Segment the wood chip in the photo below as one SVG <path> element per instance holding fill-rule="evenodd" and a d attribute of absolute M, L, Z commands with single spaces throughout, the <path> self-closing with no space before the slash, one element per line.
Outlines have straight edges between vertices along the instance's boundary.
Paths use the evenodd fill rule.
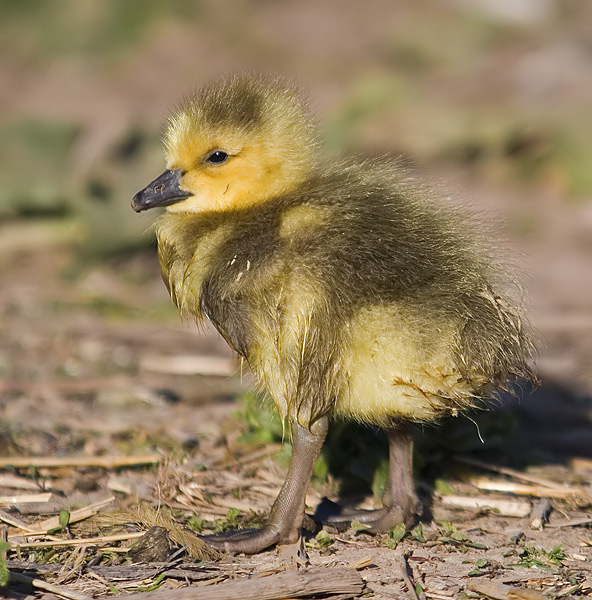
<path fill-rule="evenodd" d="M 85 544 L 88 545 L 96 545 L 110 542 L 119 541 L 134 540 L 143 536 L 145 532 L 134 533 L 106 536 L 99 536 L 92 538 L 75 538 L 66 540 L 62 539 L 40 542 L 35 542 L 15 543 L 13 546 L 23 548 L 36 548 L 60 546 L 76 546 Z"/>
<path fill-rule="evenodd" d="M 546 596 L 536 591 L 522 588 L 519 588 L 491 581 L 471 581 L 466 585 L 469 590 L 496 600 L 549 600 Z"/>
<path fill-rule="evenodd" d="M 33 532 L 32 525 L 30 525 L 21 521 L 15 517 L 4 512 L 5 511 L 0 511 L 0 520 L 21 530 L 27 532 Z"/>
<path fill-rule="evenodd" d="M 325 596 L 332 597 L 347 594 L 351 597 L 359 596 L 365 592 L 365 584 L 361 576 L 355 569 L 344 568 L 316 568 L 297 571 L 288 571 L 262 577 L 243 578 L 206 587 L 191 586 L 180 589 L 138 593 L 126 595 L 126 600 L 193 600 L 197 597 L 201 600 L 234 600 L 238 597 L 242 600 L 278 600 L 286 598 L 300 598 L 308 596 Z"/>
<path fill-rule="evenodd" d="M 549 524 L 548 527 L 550 528 L 554 528 L 573 527 L 584 526 L 592 524 L 592 517 L 588 517 L 588 518 L 567 520 L 567 521 L 557 523 Z"/>
<path fill-rule="evenodd" d="M 70 512 L 68 522 L 70 524 L 78 522 L 95 515 L 101 509 L 105 507 L 115 500 L 114 496 L 110 496 L 97 502 L 75 510 Z M 30 525 L 28 530 L 32 533 L 46 533 L 60 526 L 59 517 L 58 515 Z"/>
<path fill-rule="evenodd" d="M 236 360 L 232 359 L 223 358 L 207 355 L 159 355 L 151 354 L 141 357 L 140 362 L 140 370 L 177 375 L 197 375 L 227 377 L 233 375 L 237 370 Z"/>
<path fill-rule="evenodd" d="M 410 574 L 411 570 L 407 562 L 406 556 L 402 554 L 399 559 L 399 565 L 401 574 L 407 588 L 408 594 L 412 600 L 420 600 L 415 588 L 415 584 L 412 578 L 412 573 Z"/>
<path fill-rule="evenodd" d="M 485 509 L 489 508 L 494 510 L 503 516 L 517 517 L 520 518 L 528 516 L 531 511 L 531 504 L 523 500 L 512 500 L 498 499 L 487 497 L 474 497 L 447 495 L 441 498 L 441 504 L 454 508 L 469 509 Z"/>
<path fill-rule="evenodd" d="M 33 578 L 17 573 L 10 572 L 10 580 L 17 582 L 31 585 L 33 587 L 47 591 L 61 597 L 71 600 L 93 600 L 90 596 L 71 590 L 60 585 L 52 584 L 40 579 Z"/>
<path fill-rule="evenodd" d="M 424 592 L 426 597 L 435 600 L 450 600 L 456 597 L 456 594 L 453 592 L 449 592 L 446 590 L 439 590 L 435 591 L 433 590 L 425 589 Z"/>
<path fill-rule="evenodd" d="M 552 510 L 551 502 L 546 498 L 535 503 L 529 518 L 529 527 L 534 530 L 542 530 L 549 519 L 549 516 Z"/>
<path fill-rule="evenodd" d="M 0 487 L 5 487 L 17 489 L 21 489 L 33 491 L 39 491 L 41 487 L 38 483 L 29 479 L 15 475 L 6 473 L 7 474 L 0 474 Z"/>
<path fill-rule="evenodd" d="M 520 480 L 535 484 L 543 487 L 547 487 L 551 489 L 566 489 L 566 487 L 553 481 L 538 477 L 529 475 L 516 470 L 505 467 L 501 467 L 469 457 L 463 456 L 455 456 L 454 458 L 459 462 L 508 476 Z"/>
<path fill-rule="evenodd" d="M 23 504 L 40 503 L 44 503 L 49 502 L 52 495 L 49 491 L 48 493 L 30 494 L 24 494 L 13 496 L 0 496 L 0 504 L 5 506 L 10 505 Z"/>
<path fill-rule="evenodd" d="M 372 556 L 368 556 L 361 559 L 355 561 L 346 565 L 350 568 L 353 568 L 357 570 L 361 570 L 369 566 L 374 564 L 374 560 Z"/>
<path fill-rule="evenodd" d="M 572 458 L 569 462 L 569 466 L 574 470 L 578 471 L 579 470 L 583 470 L 592 471 L 592 460 L 587 458 L 575 457 L 577 458 Z"/>
<path fill-rule="evenodd" d="M 79 467 L 89 467 L 94 466 L 106 468 L 115 468 L 148 464 L 153 464 L 160 463 L 164 457 L 158 454 L 149 454 L 151 455 L 133 456 L 107 456 L 85 457 L 42 457 L 38 456 L 26 457 L 0 457 L 0 468 L 4 468 L 10 466 L 17 468 L 25 468 L 29 467 L 46 468 Z"/>
<path fill-rule="evenodd" d="M 537 497 L 562 499 L 575 498 L 588 499 L 592 500 L 587 493 L 580 489 L 561 486 L 553 488 L 516 483 L 504 480 L 493 480 L 485 478 L 471 478 L 471 483 L 480 490 L 489 491 L 493 491 L 518 495 L 524 495 Z"/>

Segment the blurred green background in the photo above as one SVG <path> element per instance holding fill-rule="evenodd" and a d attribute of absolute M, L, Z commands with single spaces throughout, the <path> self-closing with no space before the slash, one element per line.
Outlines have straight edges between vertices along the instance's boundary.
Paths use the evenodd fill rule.
<path fill-rule="evenodd" d="M 423 165 L 459 166 L 497 184 L 551 188 L 568 202 L 589 200 L 592 193 L 592 137 L 590 24 L 592 18 L 590 2 L 539 0 L 516 2 L 481 0 L 368 1 L 364 3 L 244 0 L 221 4 L 213 1 L 97 0 L 66 1 L 4 0 L 0 5 L 0 84 L 2 88 L 0 119 L 0 219 L 48 217 L 75 219 L 81 226 L 77 239 L 89 253 L 109 253 L 147 242 L 141 235 L 148 221 L 129 212 L 127 199 L 163 167 L 158 139 L 166 114 L 179 97 L 216 75 L 241 68 L 285 73 L 301 82 L 318 109 L 330 149 L 397 153 L 411 156 Z"/>
<path fill-rule="evenodd" d="M 135 215 L 129 208 L 130 197 L 164 169 L 160 138 L 168 113 L 182 95 L 218 75 L 241 69 L 281 73 L 297 80 L 308 92 L 330 151 L 403 155 L 418 172 L 446 182 L 447 191 L 464 199 L 474 212 L 486 212 L 527 258 L 534 319 L 548 341 L 541 365 L 551 376 L 592 383 L 592 339 L 590 264 L 592 249 L 592 3 L 588 0 L 371 0 L 360 2 L 304 0 L 169 1 L 143 0 L 1 0 L 0 13 L 0 270 L 6 288 L 0 296 L 0 314 L 5 324 L 16 315 L 29 318 L 27 300 L 49 291 L 53 307 L 77 305 L 123 319 L 143 313 L 177 319 L 157 278 L 149 227 L 155 214 Z M 16 374 L 11 343 L 2 344 L 0 374 Z M 140 285 L 155 281 L 153 309 Z M 135 256 L 148 257 L 130 267 L 117 262 Z M 130 300 L 130 290 L 137 288 L 145 295 Z M 22 286 L 8 293 L 8 283 Z M 37 282 L 34 293 L 22 291 Z"/>

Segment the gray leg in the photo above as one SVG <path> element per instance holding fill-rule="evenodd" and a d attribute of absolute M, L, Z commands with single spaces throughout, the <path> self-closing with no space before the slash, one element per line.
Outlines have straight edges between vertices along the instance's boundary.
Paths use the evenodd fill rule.
<path fill-rule="evenodd" d="M 413 424 L 405 423 L 397 427 L 386 430 L 389 444 L 389 473 L 383 496 L 383 509 L 386 513 L 370 523 L 372 529 L 376 531 L 388 531 L 398 524 L 403 523 L 408 527 L 412 525 L 415 519 L 417 509 L 419 504 L 415 489 L 413 478 Z"/>
<path fill-rule="evenodd" d="M 305 498 L 316 461 L 325 439 L 328 425 L 328 417 L 323 417 L 312 426 L 310 430 L 295 423 L 291 424 L 293 450 L 291 461 L 286 479 L 277 498 L 272 507 L 269 519 L 265 526 L 260 529 L 248 529 L 202 537 L 204 541 L 216 548 L 227 552 L 253 554 L 261 551 L 275 544 L 289 544 L 298 541 L 304 516 Z"/>
<path fill-rule="evenodd" d="M 371 532 L 380 532 L 387 531 L 402 523 L 409 527 L 413 524 L 419 504 L 414 485 L 412 460 L 413 456 L 413 425 L 406 422 L 386 430 L 389 446 L 389 472 L 383 496 L 383 508 L 376 510 L 348 512 L 329 519 L 329 523 L 342 523 L 357 520 L 368 526 Z"/>

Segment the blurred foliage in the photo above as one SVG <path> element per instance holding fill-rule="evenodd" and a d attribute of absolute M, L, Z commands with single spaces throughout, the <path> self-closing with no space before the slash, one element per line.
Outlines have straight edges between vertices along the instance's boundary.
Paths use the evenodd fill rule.
<path fill-rule="evenodd" d="M 194 531 L 200 534 L 207 530 L 213 531 L 214 533 L 218 533 L 254 527 L 262 527 L 265 522 L 265 516 L 251 511 L 248 513 L 241 513 L 237 508 L 230 508 L 227 512 L 225 518 L 217 518 L 214 520 L 207 520 L 197 516 L 190 516 L 185 523 Z"/>
<path fill-rule="evenodd" d="M 388 112 L 403 107 L 416 101 L 417 91 L 413 87 L 413 83 L 408 79 L 394 74 L 388 77 L 376 73 L 368 74 L 354 85 L 341 105 L 324 128 L 323 132 L 327 149 L 333 154 L 339 155 L 345 151 L 353 153 L 357 150 L 365 129 L 379 123 Z"/>
<path fill-rule="evenodd" d="M 561 128 L 555 135 L 556 148 L 555 153 L 559 171 L 564 174 L 567 189 L 572 195 L 582 198 L 588 196 L 592 193 L 592 144 L 591 139 L 592 121 L 588 120 L 576 126 Z"/>
<path fill-rule="evenodd" d="M 144 180 L 146 185 L 164 170 L 164 163 L 157 136 L 146 134 L 134 129 L 123 134 L 120 140 L 110 147 L 100 161 L 93 165 L 82 183 L 76 207 L 79 215 L 85 224 L 86 232 L 83 249 L 84 253 L 83 258 L 113 254 L 154 244 L 151 227 L 159 210 L 153 211 L 149 214 L 138 215 L 131 210 L 130 205 L 131 198 L 138 191 L 136 182 L 138 174 L 144 174 Z"/>
<path fill-rule="evenodd" d="M 0 186 L 3 200 L 0 204 L 0 217 L 15 216 L 63 215 L 72 209 L 72 193 L 68 165 L 69 157 L 79 132 L 77 125 L 34 119 L 24 119 L 16 121 L 0 124 L 0 138 L 4 141 L 0 146 Z"/>
<path fill-rule="evenodd" d="M 4 541 L 0 541 L 0 588 L 6 586 L 10 579 L 10 574 L 8 570 L 6 559 L 6 553 L 11 547 L 9 543 Z"/>
<path fill-rule="evenodd" d="M 0 146 L 0 160 L 4 167 L 0 171 L 0 218 L 52 218 L 46 235 L 35 233 L 40 240 L 48 242 L 52 239 L 51 228 L 55 229 L 56 220 L 63 220 L 72 233 L 60 239 L 78 245 L 78 260 L 82 263 L 129 250 L 153 245 L 154 241 L 150 227 L 156 215 L 136 215 L 130 208 L 130 200 L 137 191 L 135 181 L 129 174 L 145 174 L 146 184 L 163 169 L 162 152 L 157 138 L 134 130 L 125 133 L 89 169 L 82 172 L 76 166 L 77 141 L 82 132 L 76 125 L 28 119 L 0 125 L 0 135 L 5 143 Z M 72 219 L 78 224 L 73 230 Z"/>
<path fill-rule="evenodd" d="M 284 429 L 278 413 L 275 409 L 271 400 L 262 397 L 252 392 L 246 392 L 242 398 L 242 406 L 240 411 L 236 415 L 237 419 L 246 426 L 239 440 L 248 443 L 257 444 L 280 443 L 284 442 Z"/>
<path fill-rule="evenodd" d="M 554 566 L 563 567 L 563 561 L 567 558 L 566 554 L 562 548 L 562 544 L 558 544 L 549 551 L 544 550 L 531 545 L 525 545 L 516 552 L 519 558 L 519 562 L 509 565 L 513 567 L 518 567 L 542 569 L 552 569 Z"/>
<path fill-rule="evenodd" d="M 310 92 L 316 100 L 342 77 L 342 88 L 322 126 L 329 152 L 404 154 L 424 163 L 462 166 L 497 184 L 552 188 L 567 197 L 586 198 L 592 194 L 592 145 L 589 134 L 592 127 L 587 104 L 573 111 L 559 110 L 540 93 L 521 92 L 523 86 L 500 69 L 500 86 L 490 79 L 487 69 L 532 57 L 557 50 L 559 33 L 535 21 L 530 26 L 492 17 L 480 10 L 445 7 L 436 2 L 402 3 L 396 19 L 386 19 L 374 36 L 364 31 L 356 60 L 345 59 L 350 48 L 330 30 L 326 35 L 332 46 L 319 63 L 306 68 L 324 87 Z M 8 73 L 19 73 L 15 81 L 26 88 L 36 77 L 42 79 L 41 90 L 51 91 L 52 81 L 69 81 L 76 95 L 77 73 L 86 74 L 80 85 L 90 85 L 100 105 L 102 94 L 117 104 L 119 92 L 126 86 L 166 86 L 194 72 L 196 85 L 206 74 L 192 65 L 204 58 L 182 53 L 183 41 L 163 54 L 168 61 L 177 56 L 181 64 L 172 76 L 160 62 L 150 80 L 136 72 L 138 65 L 151 74 L 152 46 L 167 45 L 167 32 L 174 31 L 173 40 L 218 39 L 220 53 L 251 61 L 254 68 L 298 73 L 287 57 L 297 58 L 303 49 L 288 36 L 281 40 L 282 20 L 265 22 L 266 5 L 258 0 L 241 0 L 233 17 L 219 18 L 215 3 L 147 0 L 85 0 L 65 4 L 60 0 L 6 0 L 0 4 L 0 51 Z M 124 111 L 109 124 L 113 129 L 103 138 L 96 133 L 110 116 L 106 107 L 101 119 L 71 115 L 54 104 L 63 96 L 48 94 L 47 111 L 24 106 L 16 118 L 6 113 L 0 123 L 0 219 L 46 218 L 75 220 L 79 226 L 73 239 L 81 263 L 153 244 L 150 226 L 156 214 L 134 215 L 128 205 L 140 182 L 149 182 L 163 170 L 162 150 L 157 132 L 160 123 L 137 119 Z M 578 11 L 574 8 L 561 10 L 562 24 L 577 28 Z M 531 217 L 525 213 L 516 225 L 517 233 L 534 231 Z M 580 38 L 570 40 L 577 58 Z M 134 102 L 142 102 L 142 94 L 131 95 Z M 539 86 L 535 72 L 529 85 Z M 347 64 L 344 73 L 332 67 Z"/>
<path fill-rule="evenodd" d="M 130 210 L 129 201 L 137 191 L 137 182 L 140 177 L 147 183 L 163 170 L 161 143 L 154 131 L 159 123 L 149 123 L 150 131 L 130 125 L 89 164 L 81 164 L 80 152 L 90 134 L 82 123 L 50 116 L 49 110 L 47 116 L 21 118 L 0 122 L 0 218 L 75 218 L 79 225 L 76 235 L 67 239 L 78 247 L 77 260 L 81 264 L 117 253 L 154 244 L 150 226 L 156 215 L 136 215 Z M 165 3 L 154 0 L 132 0 L 128 2 L 83 0 L 66 6 L 58 0 L 8 1 L 0 3 L 1 36 L 0 53 L 13 57 L 17 64 L 48 64 L 52 70 L 68 64 L 83 65 L 87 68 L 116 68 L 123 52 L 136 49 L 143 36 L 148 35 L 153 27 L 199 17 L 201 4 L 176 0 Z M 49 242 L 48 236 L 42 236 L 42 240 Z"/>
<path fill-rule="evenodd" d="M 541 123 L 531 117 L 497 111 L 481 110 L 464 117 L 465 123 L 456 128 L 455 136 L 444 142 L 437 156 L 439 161 L 460 163 L 476 170 L 486 178 L 527 185 L 551 182 L 569 196 L 583 198 L 592 193 L 592 146 L 588 132 L 592 130 L 592 123 L 577 128 L 573 123 L 559 119 L 549 119 Z"/>
<path fill-rule="evenodd" d="M 405 524 L 401 523 L 388 532 L 388 536 L 385 541 L 385 545 L 389 548 L 395 550 L 401 540 L 406 536 L 407 530 Z"/>
<path fill-rule="evenodd" d="M 3 40 L 0 51 L 13 50 L 15 46 L 24 46 L 28 53 L 38 58 L 46 57 L 50 59 L 74 55 L 79 59 L 86 57 L 90 59 L 116 57 L 122 50 L 134 47 L 147 29 L 156 22 L 161 24 L 168 19 L 173 20 L 191 19 L 199 15 L 201 3 L 182 0 L 171 0 L 164 2 L 157 0 L 127 0 L 123 2 L 116 0 L 83 0 L 65 4 L 60 0 L 4 0 L 0 5 L 0 16 L 3 28 Z M 32 33 L 23 37 L 23 31 Z M 32 29 L 31 24 L 40 25 Z"/>

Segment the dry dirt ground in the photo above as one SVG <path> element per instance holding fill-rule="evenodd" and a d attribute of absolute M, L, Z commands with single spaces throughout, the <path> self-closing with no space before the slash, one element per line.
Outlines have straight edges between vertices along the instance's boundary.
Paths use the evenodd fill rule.
<path fill-rule="evenodd" d="M 166 554 L 157 555 L 159 565 L 142 570 L 130 565 L 155 558 L 129 555 L 138 533 L 155 524 L 153 516 L 132 512 L 139 506 L 152 507 L 195 529 L 230 528 L 261 521 L 282 481 L 287 461 L 277 437 L 265 444 L 264 424 L 253 423 L 242 399 L 249 380 L 213 332 L 196 333 L 191 325 L 179 321 L 159 279 L 153 253 L 130 254 L 71 275 L 74 263 L 71 250 L 54 240 L 39 253 L 26 244 L 35 224 L 3 224 L 3 233 L 21 241 L 4 254 L 2 293 L 0 297 L 2 379 L 0 383 L 3 464 L 0 481 L 5 536 L 11 544 L 8 567 L 57 582 L 61 588 L 105 597 L 118 592 L 182 586 L 192 578 L 194 585 L 212 585 L 227 579 L 279 572 L 288 561 L 274 549 L 255 557 L 225 557 L 208 565 L 203 573 L 188 572 L 187 556 L 163 567 Z M 387 535 L 374 537 L 354 531 L 313 534 L 306 542 L 311 567 L 357 567 L 370 595 L 387 598 L 409 595 L 403 576 L 403 559 L 418 589 L 427 598 L 460 598 L 470 584 L 489 580 L 544 592 L 549 598 L 592 593 L 590 516 L 592 463 L 580 460 L 590 456 L 592 432 L 589 391 L 590 323 L 582 290 L 555 286 L 556 294 L 533 308 L 534 320 L 548 342 L 541 359 L 542 388 L 518 401 L 507 401 L 488 413 L 473 414 L 486 444 L 480 443 L 477 428 L 466 419 L 418 432 L 418 483 L 426 509 L 420 526 L 398 543 Z M 530 528 L 531 516 L 513 517 L 484 508 L 457 509 L 446 504 L 446 497 L 520 501 L 526 513 L 544 497 L 552 499 L 550 522 L 541 530 Z M 110 503 L 97 509 L 99 516 L 76 523 L 45 524 L 42 534 L 27 536 L 26 528 L 41 520 L 109 499 Z M 320 477 L 308 500 L 310 514 L 325 495 L 340 501 L 338 480 L 331 474 Z M 546 258 L 534 264 L 533 287 L 547 284 L 536 265 L 562 272 L 546 255 L 546 244 L 526 241 L 523 251 Z M 591 257 L 581 250 L 582 237 L 565 230 L 571 241 L 554 260 L 576 264 Z M 100 456 L 146 457 L 161 465 L 101 466 Z M 62 466 L 9 466 L 22 457 L 61 457 Z M 526 484 L 528 496 L 483 491 L 483 478 L 517 493 Z M 559 238 L 562 218 L 549 198 L 546 217 Z M 28 594 L 26 584 L 13 582 L 8 589 L 16 598 Z M 27 503 L 21 494 L 50 492 L 43 502 Z M 372 496 L 359 491 L 348 500 L 372 505 Z M 70 466 L 69 458 L 91 457 L 88 465 Z M 87 540 L 100 535 L 118 535 L 115 541 Z M 590 211 L 582 206 L 579 222 L 585 224 Z M 485 469 L 466 463 L 476 458 L 486 462 Z M 492 191 L 475 194 L 486 204 Z M 494 472 L 505 466 L 515 467 L 517 471 Z M 173 537 L 172 547 L 187 543 Z"/>

